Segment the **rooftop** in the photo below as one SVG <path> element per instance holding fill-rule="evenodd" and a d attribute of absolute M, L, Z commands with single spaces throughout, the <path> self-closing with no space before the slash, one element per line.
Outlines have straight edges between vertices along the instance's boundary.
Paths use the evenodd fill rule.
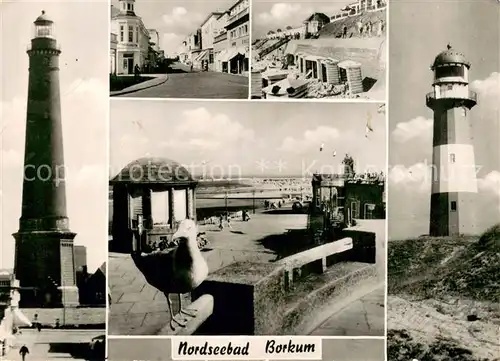
<path fill-rule="evenodd" d="M 461 52 L 457 51 L 450 46 L 452 45 L 448 45 L 446 50 L 442 51 L 441 53 L 437 55 L 431 68 L 433 69 L 439 66 L 450 64 L 462 64 L 470 68 L 470 63 L 466 60 L 465 55 Z"/>
<path fill-rule="evenodd" d="M 44 10 L 42 10 L 40 16 L 38 16 L 34 23 L 38 25 L 47 25 L 53 23 L 53 22 L 46 14 Z"/>
<path fill-rule="evenodd" d="M 142 157 L 131 162 L 126 166 L 112 179 L 110 183 L 160 183 L 164 184 L 173 183 L 190 183 L 195 182 L 190 172 L 179 163 L 169 159 L 161 157 Z"/>

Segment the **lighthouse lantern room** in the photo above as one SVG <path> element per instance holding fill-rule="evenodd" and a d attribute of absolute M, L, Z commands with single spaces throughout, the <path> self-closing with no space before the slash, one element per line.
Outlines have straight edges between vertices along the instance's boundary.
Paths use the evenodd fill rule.
<path fill-rule="evenodd" d="M 42 10 L 42 12 L 40 16 L 35 20 L 34 25 L 34 38 L 50 38 L 54 39 L 55 35 L 54 22 L 46 15 L 44 10 Z"/>

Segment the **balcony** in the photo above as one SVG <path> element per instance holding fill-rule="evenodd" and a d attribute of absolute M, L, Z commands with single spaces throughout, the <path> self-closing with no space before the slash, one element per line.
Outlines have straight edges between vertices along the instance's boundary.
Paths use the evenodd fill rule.
<path fill-rule="evenodd" d="M 225 32 L 223 33 L 218 35 L 214 37 L 214 43 L 217 43 L 221 41 L 227 40 L 228 37 L 227 32 Z"/>
<path fill-rule="evenodd" d="M 436 103 L 440 101 L 462 102 L 463 105 L 470 109 L 477 103 L 477 95 L 474 91 L 468 90 L 468 97 L 461 94 L 456 91 L 442 91 L 437 99 L 434 91 L 426 94 L 426 104 L 428 108 L 434 109 Z"/>
<path fill-rule="evenodd" d="M 248 7 L 246 8 L 240 12 L 234 15 L 229 17 L 228 21 L 228 25 L 230 25 L 235 22 L 239 20 L 244 17 L 244 16 L 249 14 L 249 9 Z"/>

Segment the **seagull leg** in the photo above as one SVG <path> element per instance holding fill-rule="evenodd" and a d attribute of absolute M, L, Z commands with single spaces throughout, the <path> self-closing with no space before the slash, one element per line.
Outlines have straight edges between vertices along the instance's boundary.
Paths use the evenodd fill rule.
<path fill-rule="evenodd" d="M 193 308 L 185 309 L 182 308 L 182 301 L 181 294 L 178 294 L 179 298 L 180 313 L 191 317 L 196 317 L 197 315 L 198 310 Z"/>
<path fill-rule="evenodd" d="M 170 326 L 173 332 L 176 328 L 175 324 L 180 325 L 178 326 L 184 327 L 186 326 L 186 322 L 182 322 L 175 319 L 175 316 L 173 312 L 172 303 L 171 301 L 168 293 L 165 293 L 165 297 L 166 296 L 169 308 L 170 316 L 171 314 Z"/>

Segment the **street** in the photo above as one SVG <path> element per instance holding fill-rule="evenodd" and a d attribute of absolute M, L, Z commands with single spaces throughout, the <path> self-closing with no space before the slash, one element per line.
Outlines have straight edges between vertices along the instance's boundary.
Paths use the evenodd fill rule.
<path fill-rule="evenodd" d="M 204 72 L 196 71 L 190 72 L 189 67 L 179 63 L 176 63 L 171 66 L 172 72 L 168 72 L 168 80 L 163 84 L 128 94 L 120 95 L 126 97 L 159 98 L 196 98 L 219 99 L 248 99 L 249 94 L 248 77 L 217 72 Z"/>
<path fill-rule="evenodd" d="M 87 351 L 87 345 L 94 337 L 105 334 L 105 330 L 58 330 L 44 329 L 40 332 L 34 329 L 22 329 L 20 334 L 15 335 L 14 346 L 1 361 L 8 361 L 21 360 L 21 355 L 19 355 L 19 350 L 21 346 L 25 345 L 29 348 L 29 353 L 26 358 L 26 361 L 35 360 L 42 360 L 46 361 L 66 359 L 71 360 L 86 360 L 85 354 Z"/>

